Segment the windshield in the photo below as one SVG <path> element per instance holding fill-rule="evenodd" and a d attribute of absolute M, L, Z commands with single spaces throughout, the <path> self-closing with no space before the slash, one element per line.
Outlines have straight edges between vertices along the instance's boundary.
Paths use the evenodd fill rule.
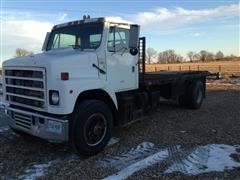
<path fill-rule="evenodd" d="M 62 48 L 70 47 L 84 49 L 96 49 L 100 46 L 102 37 L 103 25 L 103 23 L 95 23 L 93 24 L 85 24 L 75 25 L 54 29 L 51 33 L 47 48 L 47 50 Z"/>

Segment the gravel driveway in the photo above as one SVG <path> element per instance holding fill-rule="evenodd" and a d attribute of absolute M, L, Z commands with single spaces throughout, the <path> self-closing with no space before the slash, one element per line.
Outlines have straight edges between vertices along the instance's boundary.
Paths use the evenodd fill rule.
<path fill-rule="evenodd" d="M 69 146 L 62 144 L 53 144 L 37 139 L 29 137 L 24 138 L 17 135 L 7 128 L 0 130 L 0 177 L 5 178 L 33 179 L 37 177 L 44 177 L 50 179 L 68 178 L 73 179 L 77 178 L 82 179 L 101 179 L 107 177 L 110 179 L 122 173 L 129 179 L 188 179 L 210 179 L 214 178 L 227 179 L 240 179 L 240 84 L 208 84 L 206 98 L 201 109 L 197 110 L 187 110 L 179 107 L 176 102 L 162 101 L 158 109 L 149 113 L 150 115 L 142 120 L 124 128 L 114 129 L 114 135 L 116 142 L 109 146 L 101 153 L 95 156 L 88 158 L 78 157 L 71 153 Z M 221 172 L 215 171 L 208 167 L 208 160 L 214 149 L 217 152 L 223 152 L 221 156 L 214 159 L 216 161 L 225 156 L 224 152 L 229 153 L 225 158 L 229 160 L 224 167 L 225 171 Z M 188 174 L 188 166 L 189 162 L 198 168 L 192 174 Z M 6 118 L 1 114 L 1 121 Z"/>

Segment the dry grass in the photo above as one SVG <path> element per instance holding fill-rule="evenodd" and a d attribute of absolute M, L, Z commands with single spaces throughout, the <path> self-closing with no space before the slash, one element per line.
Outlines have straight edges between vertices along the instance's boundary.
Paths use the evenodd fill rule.
<path fill-rule="evenodd" d="M 204 70 L 212 72 L 220 72 L 222 75 L 231 76 L 231 75 L 240 76 L 240 58 L 237 59 L 239 60 L 233 60 L 206 62 L 187 63 L 167 64 L 154 64 L 146 65 L 146 71 L 148 72 L 166 70 L 173 70 L 177 71 L 186 70 L 197 70 L 201 71 Z"/>

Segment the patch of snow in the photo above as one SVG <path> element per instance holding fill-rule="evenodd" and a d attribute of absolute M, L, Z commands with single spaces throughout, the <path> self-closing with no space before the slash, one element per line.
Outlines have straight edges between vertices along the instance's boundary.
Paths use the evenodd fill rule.
<path fill-rule="evenodd" d="M 166 173 L 170 173 L 178 171 L 188 175 L 194 175 L 209 172 L 215 171 L 222 172 L 225 170 L 229 169 L 233 169 L 237 167 L 240 167 L 240 163 L 239 162 L 235 162 L 230 156 L 232 154 L 239 154 L 236 150 L 237 146 L 233 146 L 221 144 L 208 144 L 210 145 L 203 146 L 199 146 L 180 162 L 176 162 L 168 168 L 165 172 Z"/>
<path fill-rule="evenodd" d="M 144 142 L 126 153 L 121 154 L 117 156 L 113 156 L 112 158 L 108 158 L 102 161 L 102 167 L 111 167 L 115 168 L 119 170 L 118 172 L 105 178 L 107 180 L 112 180 L 125 179 L 132 175 L 136 172 L 158 163 L 166 162 L 170 165 L 164 173 L 181 172 L 188 175 L 195 175 L 208 172 L 216 171 L 221 172 L 225 170 L 232 169 L 240 167 L 240 162 L 236 162 L 231 157 L 232 154 L 240 154 L 237 150 L 237 148 L 240 148 L 240 145 L 235 145 L 215 144 L 211 144 L 203 146 L 198 146 L 192 149 L 188 150 L 182 150 L 179 145 L 175 146 L 175 145 L 170 146 L 164 149 L 161 149 L 154 147 L 154 144 L 149 142 Z"/>
<path fill-rule="evenodd" d="M 28 169 L 24 172 L 28 175 L 21 176 L 21 179 L 28 180 L 33 180 L 39 177 L 42 177 L 44 174 L 45 170 L 51 166 L 52 162 L 51 160 L 50 162 L 49 162 L 46 164 L 41 164 L 35 165 L 30 169 Z"/>
<path fill-rule="evenodd" d="M 168 157 L 168 152 L 167 148 L 156 153 L 141 160 L 125 168 L 113 175 L 106 177 L 105 180 L 120 180 L 125 179 L 130 176 L 134 173 L 142 169 L 144 169 L 149 166 L 153 165 L 157 163 L 159 163 Z"/>
<path fill-rule="evenodd" d="M 153 148 L 154 146 L 154 144 L 150 142 L 144 142 L 140 144 L 135 148 L 132 148 L 130 152 L 135 152 L 135 151 L 139 152 L 140 151 L 141 152 L 147 149 Z"/>
<path fill-rule="evenodd" d="M 227 85 L 236 84 L 240 84 L 240 78 L 228 78 L 226 79 L 222 78 L 224 79 L 210 80 L 209 79 L 209 83 L 206 84 L 218 84 Z"/>
<path fill-rule="evenodd" d="M 155 148 L 153 143 L 147 142 L 143 142 L 136 147 L 131 149 L 130 151 L 122 153 L 121 154 L 105 158 L 99 162 L 97 162 L 97 166 L 102 167 L 113 167 L 119 170 L 126 167 L 127 166 L 140 160 L 145 157 L 149 156 L 149 155 L 154 153 L 157 149 Z"/>
<path fill-rule="evenodd" d="M 6 132 L 7 131 L 10 129 L 9 126 L 3 126 L 1 127 L 0 128 L 0 133 Z"/>
<path fill-rule="evenodd" d="M 231 78 L 230 81 L 231 83 L 240 84 L 240 78 Z"/>
<path fill-rule="evenodd" d="M 73 154 L 68 154 L 62 158 L 58 158 L 54 160 L 50 161 L 46 163 L 40 164 L 36 164 L 31 167 L 30 168 L 25 170 L 25 174 L 20 176 L 20 179 L 27 180 L 34 180 L 45 175 L 45 173 L 50 166 L 58 164 L 63 164 L 67 162 L 70 162 L 79 158 L 77 155 Z"/>
<path fill-rule="evenodd" d="M 183 130 L 179 132 L 183 133 L 187 133 L 186 132 L 185 130 Z"/>
<path fill-rule="evenodd" d="M 214 129 L 210 130 L 214 133 L 217 133 L 217 130 Z"/>
<path fill-rule="evenodd" d="M 0 108 L 3 108 L 4 106 L 3 100 L 3 96 L 1 94 L 0 97 Z"/>
<path fill-rule="evenodd" d="M 120 139 L 116 137 L 112 137 L 109 141 L 107 145 L 107 146 L 111 146 L 119 142 L 120 140 Z"/>

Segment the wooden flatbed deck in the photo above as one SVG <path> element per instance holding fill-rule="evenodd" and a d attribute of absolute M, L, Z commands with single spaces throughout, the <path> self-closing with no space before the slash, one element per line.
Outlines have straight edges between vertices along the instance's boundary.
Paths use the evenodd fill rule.
<path fill-rule="evenodd" d="M 144 74 L 140 74 L 140 77 L 139 82 L 140 86 L 159 85 L 176 83 L 178 81 L 182 81 L 194 79 L 199 78 L 205 78 L 209 73 L 206 71 L 161 71 L 157 72 L 149 72 Z"/>

